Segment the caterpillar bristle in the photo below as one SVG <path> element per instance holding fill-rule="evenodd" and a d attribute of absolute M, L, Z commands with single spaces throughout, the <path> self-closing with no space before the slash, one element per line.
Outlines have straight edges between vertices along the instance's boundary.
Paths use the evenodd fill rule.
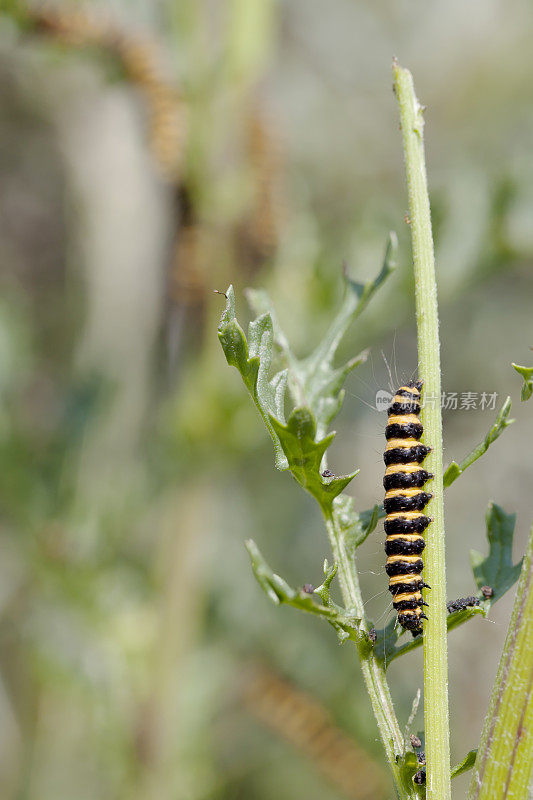
<path fill-rule="evenodd" d="M 384 503 L 386 517 L 384 525 L 386 534 L 385 551 L 387 558 L 385 570 L 389 578 L 389 590 L 393 597 L 393 606 L 397 612 L 398 623 L 415 636 L 422 634 L 422 621 L 427 618 L 423 611 L 424 606 L 429 605 L 422 599 L 422 588 L 430 588 L 421 577 L 424 564 L 421 555 L 425 546 L 424 532 L 432 520 L 422 512 L 432 497 L 431 493 L 422 490 L 423 485 L 434 476 L 419 466 L 432 449 L 419 441 L 423 433 L 423 427 L 419 419 L 422 381 L 413 381 L 398 388 L 388 410 L 388 420 L 385 432 L 387 443 L 384 458 L 386 468 L 383 482 L 386 493 Z"/>

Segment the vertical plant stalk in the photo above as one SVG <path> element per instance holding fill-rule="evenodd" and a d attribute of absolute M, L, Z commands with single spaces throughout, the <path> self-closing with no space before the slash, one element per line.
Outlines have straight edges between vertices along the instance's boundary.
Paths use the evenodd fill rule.
<path fill-rule="evenodd" d="M 531 621 L 533 617 L 533 526 L 524 560 L 510 623 L 485 723 L 469 790 L 468 800 L 520 800 L 527 796 L 533 761 L 533 626 Z"/>
<path fill-rule="evenodd" d="M 400 800 L 409 800 L 418 796 L 416 792 L 406 788 L 402 781 L 396 756 L 402 754 L 404 747 L 403 735 L 397 720 L 383 666 L 377 662 L 371 647 L 359 646 L 359 655 L 363 675 L 387 758 L 394 777 L 397 794 Z M 337 527 L 334 517 L 328 509 L 323 509 L 326 526 L 334 558 L 338 568 L 339 583 L 345 607 L 352 610 L 356 617 L 364 619 L 364 608 L 354 559 L 347 552 L 342 532 Z"/>
<path fill-rule="evenodd" d="M 425 432 L 425 440 L 433 448 L 427 459 L 427 469 L 434 474 L 432 489 L 434 495 L 427 512 L 434 519 L 428 530 L 424 576 L 426 581 L 432 588 L 426 598 L 430 604 L 428 612 L 429 619 L 424 623 L 424 687 L 426 752 L 427 760 L 426 800 L 447 800 L 451 797 L 447 673 L 446 590 L 444 544 L 443 481 L 440 357 L 437 298 L 432 232 L 423 139 L 423 109 L 416 97 L 411 73 L 395 61 L 393 65 L 394 88 L 399 106 L 406 168 L 413 256 L 418 337 L 419 374 L 424 383 L 424 402 L 421 414 Z"/>

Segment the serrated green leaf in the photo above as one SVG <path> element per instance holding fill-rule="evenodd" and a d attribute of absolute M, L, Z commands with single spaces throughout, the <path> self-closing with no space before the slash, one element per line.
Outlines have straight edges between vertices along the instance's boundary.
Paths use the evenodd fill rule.
<path fill-rule="evenodd" d="M 289 586 L 281 577 L 274 573 L 265 560 L 254 540 L 247 540 L 245 544 L 251 559 L 253 572 L 259 584 L 269 599 L 276 605 L 285 604 L 313 614 L 322 618 L 334 627 L 341 642 L 349 638 L 356 642 L 360 639 L 359 627 L 360 620 L 347 614 L 335 604 L 329 600 L 329 583 L 328 587 L 328 601 L 321 603 L 317 603 L 313 596 L 301 590 L 297 590 Z M 336 565 L 331 573 L 328 569 L 325 583 L 328 579 L 330 584 L 336 571 Z"/>
<path fill-rule="evenodd" d="M 468 456 L 459 464 L 453 460 L 445 471 L 443 479 L 444 488 L 448 487 L 470 466 L 486 452 L 489 447 L 514 420 L 508 418 L 511 408 L 511 398 L 507 397 L 490 429 L 482 442 L 472 450 Z"/>
<path fill-rule="evenodd" d="M 286 424 L 282 424 L 274 417 L 270 417 L 271 424 L 279 440 L 291 471 L 298 482 L 305 489 L 318 501 L 322 508 L 331 508 L 333 499 L 340 494 L 358 472 L 342 476 L 323 476 L 321 472 L 322 460 L 326 451 L 335 436 L 334 432 L 316 442 L 316 423 L 312 413 L 307 407 L 293 409 Z"/>
<path fill-rule="evenodd" d="M 523 558 L 514 566 L 512 562 L 512 551 L 516 514 L 507 514 L 502 508 L 495 504 L 490 504 L 487 511 L 486 518 L 487 536 L 489 543 L 489 556 L 484 556 L 476 551 L 471 551 L 470 558 L 475 580 L 478 588 L 487 585 L 494 591 L 489 604 L 493 604 L 507 592 L 519 578 Z"/>
<path fill-rule="evenodd" d="M 390 275 L 396 266 L 397 238 L 395 233 L 391 231 L 387 242 L 384 259 L 381 271 L 375 279 L 364 284 L 354 281 L 345 273 L 346 292 L 342 307 L 319 345 L 311 356 L 307 360 L 307 365 L 311 373 L 316 372 L 317 366 L 323 363 L 332 363 L 339 345 L 347 329 L 356 317 L 360 315 L 374 294 Z"/>
<path fill-rule="evenodd" d="M 344 398 L 343 385 L 349 373 L 356 367 L 364 362 L 368 355 L 366 350 L 339 367 L 332 366 L 339 345 L 349 326 L 362 312 L 374 294 L 394 269 L 397 240 L 395 234 L 391 233 L 387 244 L 383 266 L 378 276 L 372 281 L 362 284 L 352 280 L 345 274 L 345 296 L 339 311 L 322 340 L 313 353 L 303 360 L 296 359 L 292 352 L 286 336 L 278 321 L 271 300 L 264 290 L 247 290 L 247 297 L 255 313 L 268 314 L 272 321 L 275 341 L 285 357 L 289 368 L 289 390 L 296 406 L 307 406 L 312 412 L 316 420 L 318 438 L 324 436 L 330 423 L 339 412 Z"/>
<path fill-rule="evenodd" d="M 463 760 L 452 769 L 451 774 L 452 779 L 465 772 L 471 769 L 474 765 L 476 759 L 477 753 L 477 749 L 472 749 L 474 750 L 469 751 Z"/>
<path fill-rule="evenodd" d="M 512 363 L 513 368 L 523 377 L 524 381 L 521 392 L 521 400 L 526 401 L 533 395 L 533 367 L 525 367 Z"/>
<path fill-rule="evenodd" d="M 374 294 L 395 268 L 395 257 L 397 249 L 397 236 L 390 232 L 382 268 L 378 276 L 372 281 L 362 284 L 352 280 L 345 274 L 345 296 L 339 311 L 320 343 L 310 356 L 298 363 L 296 371 L 296 402 L 299 404 L 298 393 L 306 398 L 306 403 L 312 410 L 317 422 L 318 434 L 322 436 L 333 419 L 341 408 L 344 396 L 342 386 L 348 374 L 357 366 L 364 362 L 368 356 L 366 351 L 353 358 L 340 368 L 334 368 L 333 363 L 338 347 L 348 328 L 362 312 Z"/>
<path fill-rule="evenodd" d="M 237 368 L 268 429 L 274 443 L 276 467 L 281 470 L 288 470 L 288 463 L 278 438 L 271 422 L 271 418 L 282 406 L 284 398 L 283 392 L 287 381 L 279 380 L 274 385 L 267 380 L 272 358 L 273 330 L 271 317 L 267 313 L 249 324 L 249 345 L 235 314 L 235 300 L 233 287 L 231 285 L 226 292 L 226 305 L 218 329 L 218 336 L 228 363 Z"/>

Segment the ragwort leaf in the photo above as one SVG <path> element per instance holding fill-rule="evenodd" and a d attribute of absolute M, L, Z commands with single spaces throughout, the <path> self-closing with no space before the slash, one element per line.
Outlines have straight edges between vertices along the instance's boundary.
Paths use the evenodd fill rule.
<path fill-rule="evenodd" d="M 289 468 L 300 485 L 310 493 L 318 501 L 322 508 L 330 508 L 335 497 L 340 494 L 353 478 L 358 471 L 342 476 L 335 476 L 324 470 L 325 474 L 321 473 L 324 454 L 334 438 L 335 434 L 331 433 L 319 441 L 315 439 L 317 431 L 315 420 L 309 408 L 302 407 L 293 409 L 286 424 L 283 424 L 271 415 L 270 421 L 286 457 Z"/>
<path fill-rule="evenodd" d="M 506 428 L 515 421 L 512 419 L 508 419 L 511 408 L 511 398 L 507 397 L 500 410 L 495 421 L 489 430 L 483 441 L 472 450 L 468 456 L 459 464 L 453 460 L 445 471 L 443 478 L 444 489 L 448 487 L 470 466 L 486 452 L 491 444 L 497 439 Z"/>
<path fill-rule="evenodd" d="M 524 381 L 521 392 L 521 400 L 526 401 L 533 395 L 533 367 L 525 367 L 512 363 L 513 368 L 523 377 Z"/>
<path fill-rule="evenodd" d="M 274 573 L 265 560 L 254 540 L 247 540 L 245 544 L 251 559 L 253 572 L 259 584 L 265 593 L 274 604 L 279 605 L 286 604 L 321 617 L 334 627 L 341 642 L 350 639 L 356 642 L 360 639 L 359 627 L 360 620 L 347 614 L 338 606 L 329 599 L 329 585 L 336 571 L 336 566 L 332 569 L 326 566 L 327 572 L 324 583 L 319 589 L 322 593 L 323 602 L 319 603 L 314 600 L 312 595 L 302 590 L 297 590 L 289 586 L 286 581 Z"/>
<path fill-rule="evenodd" d="M 344 397 L 343 385 L 349 373 L 366 360 L 368 353 L 364 351 L 339 367 L 333 366 L 338 347 L 350 325 L 362 312 L 374 294 L 393 271 L 397 247 L 396 235 L 390 232 L 382 268 L 375 279 L 362 284 L 352 280 L 344 273 L 345 295 L 340 309 L 320 343 L 310 355 L 303 359 L 297 359 L 292 352 L 287 338 L 280 325 L 268 294 L 263 290 L 247 290 L 247 298 L 255 313 L 269 315 L 272 321 L 275 342 L 286 359 L 289 370 L 288 388 L 295 405 L 308 407 L 312 412 L 316 421 L 318 438 L 323 438 L 329 425 L 341 408 Z"/>
<path fill-rule="evenodd" d="M 475 580 L 479 589 L 485 586 L 491 587 L 493 594 L 488 602 L 490 606 L 504 595 L 518 579 L 523 559 L 514 566 L 512 562 L 512 551 L 516 514 L 507 514 L 502 508 L 495 504 L 489 504 L 486 516 L 487 536 L 489 543 L 489 553 L 487 557 L 475 551 L 471 551 L 470 558 Z"/>
<path fill-rule="evenodd" d="M 272 415 L 278 413 L 283 406 L 286 377 L 280 374 L 270 382 L 268 376 L 272 360 L 273 332 L 272 320 L 269 314 L 265 314 L 249 324 L 249 345 L 243 331 L 236 318 L 234 290 L 231 285 L 226 292 L 226 305 L 218 329 L 218 335 L 228 363 L 237 368 L 255 404 L 258 409 L 273 440 L 276 466 L 280 470 L 288 470 L 288 462 L 271 421 Z"/>

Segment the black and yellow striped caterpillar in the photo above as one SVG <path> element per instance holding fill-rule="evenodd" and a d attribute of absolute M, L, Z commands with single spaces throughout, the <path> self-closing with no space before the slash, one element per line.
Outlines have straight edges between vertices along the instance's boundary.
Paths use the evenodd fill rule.
<path fill-rule="evenodd" d="M 385 525 L 386 538 L 385 551 L 387 556 L 386 571 L 389 577 L 389 590 L 393 596 L 393 605 L 398 614 L 398 623 L 416 636 L 422 633 L 422 620 L 427 618 L 423 611 L 424 602 L 421 591 L 423 587 L 431 588 L 422 580 L 423 561 L 421 557 L 425 544 L 423 533 L 432 520 L 422 513 L 433 494 L 421 490 L 424 484 L 434 476 L 419 466 L 432 448 L 418 442 L 424 430 L 419 418 L 422 381 L 412 381 L 399 388 L 388 410 L 389 417 L 385 432 L 387 443 L 384 458 L 386 469 L 383 483 L 386 491 L 384 505 L 386 514 Z"/>

